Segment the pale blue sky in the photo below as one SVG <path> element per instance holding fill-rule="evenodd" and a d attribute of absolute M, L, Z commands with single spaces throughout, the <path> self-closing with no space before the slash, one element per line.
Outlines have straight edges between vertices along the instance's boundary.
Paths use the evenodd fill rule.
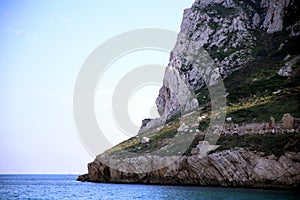
<path fill-rule="evenodd" d="M 87 171 L 86 164 L 94 159 L 87 152 L 80 142 L 73 119 L 72 102 L 72 95 L 75 81 L 81 66 L 90 53 L 100 44 L 110 38 L 123 32 L 141 28 L 159 28 L 179 31 L 184 8 L 190 7 L 194 0 L 156 0 L 148 1 L 144 0 L 100 1 L 62 1 L 58 0 L 50 1 L 13 1 L 0 0 L 0 82 L 0 91 L 1 95 L 0 106 L 0 173 L 82 173 Z M 163 64 L 167 64 L 168 55 L 164 54 L 161 59 Z"/>

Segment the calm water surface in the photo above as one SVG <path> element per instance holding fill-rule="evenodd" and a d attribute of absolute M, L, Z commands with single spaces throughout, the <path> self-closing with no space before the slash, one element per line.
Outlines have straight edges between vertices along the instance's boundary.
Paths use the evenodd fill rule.
<path fill-rule="evenodd" d="M 167 186 L 145 185 L 123 184 L 84 183 L 75 181 L 78 175 L 0 175 L 0 199 L 100 199 L 107 200 L 111 199 L 115 200 L 120 199 L 128 200 L 141 199 L 147 199 L 151 200 L 160 199 L 166 199 L 177 200 L 185 199 L 190 200 L 197 199 L 201 200 L 202 199 L 221 200 L 225 199 L 232 200 L 244 199 L 251 200 L 251 199 L 256 200 L 268 199 L 273 200 L 280 199 L 300 199 L 300 197 L 291 192 L 283 191 L 262 190 L 254 189 L 240 189 L 224 188 L 202 187 L 178 186 Z"/>

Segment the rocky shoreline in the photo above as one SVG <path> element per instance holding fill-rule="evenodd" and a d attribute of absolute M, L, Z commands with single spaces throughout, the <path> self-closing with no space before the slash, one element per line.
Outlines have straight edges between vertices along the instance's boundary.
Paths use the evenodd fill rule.
<path fill-rule="evenodd" d="M 168 185 L 187 185 L 210 186 L 235 187 L 295 190 L 300 187 L 300 152 L 286 151 L 281 155 L 251 150 L 247 148 L 236 147 L 212 153 L 208 153 L 215 150 L 221 145 L 211 145 L 206 141 L 200 141 L 196 148 L 192 148 L 190 156 L 179 155 L 173 156 L 161 156 L 150 153 L 145 154 L 141 152 L 135 156 L 128 154 L 123 155 L 115 152 L 111 154 L 107 152 L 97 156 L 95 160 L 88 164 L 88 174 L 80 175 L 77 180 L 84 182 L 119 183 L 151 184 Z M 234 129 L 231 130 L 232 134 L 228 134 L 228 126 L 237 128 L 237 125 L 224 125 L 220 135 L 230 137 L 242 137 L 242 135 L 255 135 L 259 137 L 268 135 L 279 136 L 287 134 L 289 130 L 299 130 L 299 125 L 290 114 L 285 114 L 282 118 L 282 123 L 276 123 L 272 116 L 268 128 L 269 133 L 262 132 L 252 127 L 260 127 L 266 123 L 247 125 L 259 134 L 256 134 L 242 130 L 245 134 L 235 134 L 239 132 Z M 270 132 L 281 125 L 281 132 Z M 297 142 L 298 139 L 290 137 L 291 142 Z M 207 149 L 206 153 L 202 154 L 200 152 Z M 141 143 L 149 143 L 149 137 L 147 142 L 143 142 L 143 137 Z M 296 131 L 293 136 L 300 134 Z M 280 142 L 285 146 L 290 145 Z M 239 125 L 239 130 L 243 127 Z M 279 145 L 279 142 L 273 145 Z M 276 151 L 273 148 L 271 152 Z"/>
<path fill-rule="evenodd" d="M 105 159 L 103 155 L 92 162 L 88 164 L 88 174 L 80 175 L 77 180 L 82 181 L 109 183 L 126 183 L 149 184 L 184 185 L 213 186 L 230 187 L 264 188 L 267 189 L 294 189 L 299 188 L 300 182 L 300 153 L 291 152 L 287 152 L 283 155 L 279 157 L 273 155 L 265 157 L 264 153 L 251 151 L 241 148 L 236 148 L 233 150 L 227 150 L 214 153 L 202 158 L 198 156 L 179 156 L 176 160 L 166 167 L 153 171 L 142 173 L 135 173 L 138 168 L 146 168 L 150 165 L 155 165 L 167 159 L 166 157 L 152 156 L 144 156 L 128 159 L 123 159 L 121 165 L 112 167 L 104 165 L 99 159 Z M 110 163 L 115 162 L 111 159 Z"/>

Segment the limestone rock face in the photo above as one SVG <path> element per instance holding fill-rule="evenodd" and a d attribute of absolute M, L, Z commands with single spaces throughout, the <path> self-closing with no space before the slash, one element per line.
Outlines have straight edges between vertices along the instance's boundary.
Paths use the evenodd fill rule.
<path fill-rule="evenodd" d="M 237 69 L 244 64 L 252 60 L 251 54 L 251 50 L 257 38 L 255 36 L 252 32 L 252 30 L 257 29 L 261 24 L 264 16 L 259 14 L 254 6 L 239 1 L 225 0 L 213 0 L 201 1 L 199 0 L 194 3 L 191 9 L 185 10 L 183 20 L 181 27 L 181 33 L 185 34 L 187 38 L 196 43 L 200 46 L 205 48 L 209 53 L 217 49 L 217 54 L 221 55 L 214 59 L 215 63 L 218 67 L 220 72 L 223 76 L 226 76 Z"/>
<path fill-rule="evenodd" d="M 206 1 L 196 1 L 191 8 L 185 10 L 180 32 L 175 46 L 171 53 L 170 60 L 164 76 L 163 86 L 160 90 L 159 95 L 156 101 L 158 111 L 162 118 L 168 118 L 176 113 L 192 109 L 198 105 L 195 99 L 196 91 L 203 87 L 212 84 L 212 79 L 217 80 L 221 74 L 225 76 L 229 73 L 237 69 L 242 65 L 251 59 L 249 47 L 253 46 L 253 42 L 256 38 L 249 31 L 260 23 L 260 16 L 251 9 L 251 16 L 246 13 L 245 8 L 231 0 L 210 0 Z M 208 52 L 215 48 L 220 48 L 228 56 L 218 59 L 213 59 Z M 243 48 L 240 44 L 246 44 Z M 233 59 L 238 56 L 240 59 Z"/>
<path fill-rule="evenodd" d="M 178 69 L 174 68 L 176 67 L 169 66 L 166 70 L 164 78 L 163 87 L 160 91 L 159 96 L 156 101 L 158 109 L 158 112 L 164 117 L 168 117 L 174 113 L 190 110 L 198 106 L 198 102 L 192 99 L 194 98 L 194 97 L 190 89 L 189 90 L 189 85 L 186 84 L 180 75 Z"/>
<path fill-rule="evenodd" d="M 297 34 L 297 23 L 288 27 L 284 27 L 285 19 L 289 7 L 295 9 L 294 0 L 254 0 L 250 2 L 246 1 L 226 0 L 196 0 L 192 7 L 184 11 L 180 32 L 178 36 L 176 44 L 170 55 L 170 61 L 166 69 L 163 85 L 156 100 L 157 109 L 162 119 L 169 119 L 177 113 L 198 107 L 194 97 L 201 88 L 208 85 L 208 80 L 214 71 L 215 78 L 226 77 L 246 64 L 254 59 L 252 56 L 257 40 L 256 31 L 265 31 L 268 33 L 272 33 L 284 30 L 285 28 L 292 34 Z M 290 76 L 291 72 L 290 64 L 277 73 L 283 76 Z"/>
<path fill-rule="evenodd" d="M 88 165 L 89 173 L 82 178 L 81 176 L 81 181 L 107 182 L 130 183 L 174 184 L 208 185 L 234 187 L 252 187 L 289 189 L 299 187 L 300 181 L 300 153 L 287 152 L 279 158 L 275 156 L 266 156 L 262 153 L 249 151 L 241 148 L 233 150 L 227 150 L 211 154 L 203 158 L 196 155 L 188 157 L 182 156 L 172 157 L 146 156 L 142 156 L 120 160 L 115 160 L 110 158 L 110 167 L 103 164 L 97 159 Z M 168 165 L 153 171 L 146 169 L 150 169 L 155 165 L 159 165 L 170 162 Z M 141 169 L 146 171 L 142 173 Z"/>
<path fill-rule="evenodd" d="M 146 132 L 154 132 L 160 129 L 164 126 L 165 123 L 165 119 L 161 118 L 158 118 L 154 119 L 149 119 L 143 120 L 142 126 L 141 127 L 139 131 L 139 134 Z"/>
<path fill-rule="evenodd" d="M 263 5 L 268 5 L 268 10 L 264 21 L 263 26 L 267 31 L 268 33 L 272 33 L 283 30 L 283 24 L 284 14 L 286 11 L 286 9 L 290 3 L 290 0 L 268 0 L 268 2 L 266 2 L 264 1 Z"/>

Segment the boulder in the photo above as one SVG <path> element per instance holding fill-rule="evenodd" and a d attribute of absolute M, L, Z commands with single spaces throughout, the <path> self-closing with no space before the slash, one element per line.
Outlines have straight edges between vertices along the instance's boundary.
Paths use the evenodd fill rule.
<path fill-rule="evenodd" d="M 77 181 L 85 182 L 89 181 L 89 174 L 82 174 L 84 175 L 79 175 L 77 179 Z"/>
<path fill-rule="evenodd" d="M 147 137 L 143 137 L 141 141 L 143 143 L 141 144 L 148 143 L 150 140 L 151 139 Z"/>
<path fill-rule="evenodd" d="M 282 120 L 283 124 L 283 128 L 289 130 L 294 129 L 294 117 L 293 117 L 288 113 L 287 113 L 283 115 Z"/>
<path fill-rule="evenodd" d="M 277 73 L 279 76 L 287 77 L 289 77 L 293 76 L 294 73 L 292 67 L 294 65 L 298 62 L 300 61 L 300 56 L 296 56 L 296 57 L 285 63 L 286 64 L 282 67 L 280 69 Z"/>

